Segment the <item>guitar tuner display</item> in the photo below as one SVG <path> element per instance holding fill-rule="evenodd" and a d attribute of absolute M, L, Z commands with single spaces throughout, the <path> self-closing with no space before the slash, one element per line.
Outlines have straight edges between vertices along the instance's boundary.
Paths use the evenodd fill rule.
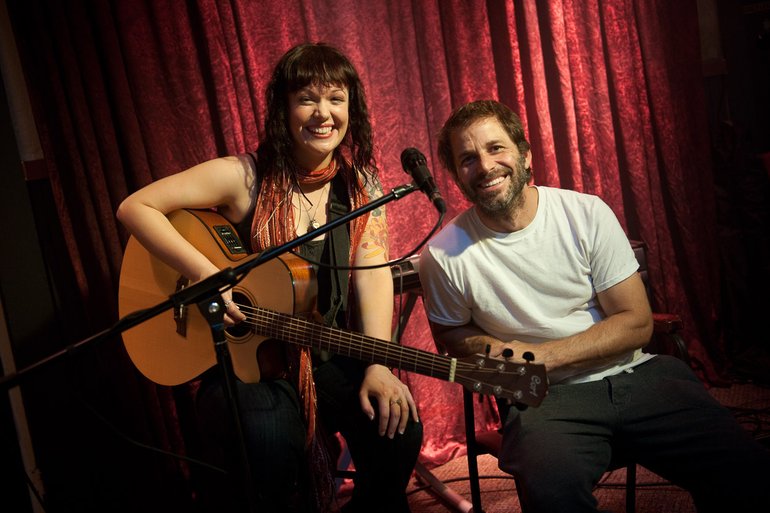
<path fill-rule="evenodd" d="M 243 254 L 247 253 L 237 234 L 233 230 L 232 226 L 228 225 L 215 225 L 213 228 L 229 251 L 233 254 Z"/>

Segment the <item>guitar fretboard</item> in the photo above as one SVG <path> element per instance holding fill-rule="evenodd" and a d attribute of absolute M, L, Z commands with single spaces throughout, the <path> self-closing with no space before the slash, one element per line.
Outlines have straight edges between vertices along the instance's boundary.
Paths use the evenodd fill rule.
<path fill-rule="evenodd" d="M 246 313 L 256 332 L 262 336 L 273 338 L 299 345 L 328 351 L 372 363 L 376 363 L 448 381 L 454 381 L 457 362 L 455 358 L 438 355 L 357 333 L 337 328 L 329 327 L 297 317 L 257 307 L 249 314 L 252 309 L 247 307 Z"/>

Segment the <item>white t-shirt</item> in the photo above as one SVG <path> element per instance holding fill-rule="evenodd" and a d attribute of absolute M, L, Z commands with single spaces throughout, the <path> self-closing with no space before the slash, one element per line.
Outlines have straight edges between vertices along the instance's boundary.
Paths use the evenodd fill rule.
<path fill-rule="evenodd" d="M 595 295 L 624 280 L 638 270 L 638 263 L 626 236 L 611 209 L 599 197 L 562 189 L 538 187 L 539 197 L 536 215 L 527 228 L 511 233 L 499 233 L 485 227 L 473 207 L 459 215 L 429 242 L 420 259 L 419 269 L 427 315 L 432 322 L 448 326 L 462 326 L 472 321 L 490 335 L 504 341 L 514 339 L 534 343 L 570 336 L 585 330 L 605 316 Z M 570 376 L 565 371 L 550 373 L 549 378 L 552 383 L 594 381 L 637 365 L 650 357 L 639 350 L 619 357 L 615 363 Z"/>

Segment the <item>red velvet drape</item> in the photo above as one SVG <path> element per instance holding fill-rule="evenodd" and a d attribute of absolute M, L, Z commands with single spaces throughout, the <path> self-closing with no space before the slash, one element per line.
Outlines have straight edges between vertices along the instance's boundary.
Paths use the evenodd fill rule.
<path fill-rule="evenodd" d="M 110 2 L 23 0 L 8 3 L 62 224 L 83 300 L 94 314 L 94 330 L 115 319 L 118 276 L 126 235 L 113 216 L 118 203 L 134 189 L 206 159 L 253 149 L 259 140 L 265 105 L 262 93 L 276 59 L 290 46 L 308 40 L 322 40 L 338 46 L 354 60 L 366 86 L 385 189 L 409 181 L 400 169 L 399 156 L 404 147 L 415 146 L 428 155 L 440 187 L 449 204 L 448 219 L 468 206 L 434 156 L 436 133 L 453 107 L 473 99 L 499 98 L 521 114 L 532 146 L 535 181 L 597 194 L 611 205 L 632 238 L 643 239 L 648 246 L 650 275 L 657 308 L 682 314 L 692 355 L 707 376 L 714 376 L 712 356 L 721 354 L 715 323 L 719 311 L 713 233 L 714 209 L 705 126 L 695 0 L 623 0 L 483 1 L 229 0 Z M 440 464 L 462 450 L 459 386 L 419 376 L 408 376 L 425 423 L 424 460 Z M 171 392 L 148 384 L 132 374 L 131 366 L 113 362 L 121 371 L 112 384 L 142 392 L 121 392 L 128 397 L 142 397 L 153 427 L 171 448 L 182 445 Z M 437 217 L 426 198 L 415 194 L 387 207 L 394 257 L 410 250 L 428 231 Z M 433 352 L 434 348 L 419 304 L 402 342 Z M 118 350 L 111 357 L 126 358 Z"/>

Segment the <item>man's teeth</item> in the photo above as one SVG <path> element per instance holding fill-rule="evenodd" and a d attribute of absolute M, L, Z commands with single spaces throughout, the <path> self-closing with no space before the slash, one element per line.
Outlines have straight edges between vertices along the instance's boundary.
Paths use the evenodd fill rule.
<path fill-rule="evenodd" d="M 308 130 L 309 131 L 315 134 L 321 135 L 325 135 L 331 132 L 332 128 L 333 127 L 311 127 L 307 128 Z"/>
<path fill-rule="evenodd" d="M 492 187 L 500 183 L 504 180 L 505 176 L 501 176 L 487 182 L 482 182 L 480 185 L 481 188 L 487 188 Z"/>

